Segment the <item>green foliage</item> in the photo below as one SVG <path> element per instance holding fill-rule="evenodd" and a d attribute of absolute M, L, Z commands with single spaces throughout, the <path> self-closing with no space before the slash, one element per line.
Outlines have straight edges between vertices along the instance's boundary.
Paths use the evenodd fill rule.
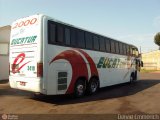
<path fill-rule="evenodd" d="M 156 45 L 160 46 L 160 32 L 159 32 L 154 36 L 154 40 L 155 44 L 158 44 Z"/>

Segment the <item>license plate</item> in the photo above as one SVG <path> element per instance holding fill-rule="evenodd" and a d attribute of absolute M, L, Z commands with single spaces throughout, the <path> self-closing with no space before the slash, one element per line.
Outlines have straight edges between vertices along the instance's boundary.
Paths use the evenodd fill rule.
<path fill-rule="evenodd" d="M 26 84 L 26 82 L 21 82 L 20 80 L 20 85 L 23 86 L 27 85 Z"/>

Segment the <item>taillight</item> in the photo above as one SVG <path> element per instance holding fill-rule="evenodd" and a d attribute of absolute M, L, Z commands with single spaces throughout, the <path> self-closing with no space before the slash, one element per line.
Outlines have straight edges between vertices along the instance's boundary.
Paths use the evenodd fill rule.
<path fill-rule="evenodd" d="M 37 63 L 37 77 L 43 77 L 43 63 Z"/>

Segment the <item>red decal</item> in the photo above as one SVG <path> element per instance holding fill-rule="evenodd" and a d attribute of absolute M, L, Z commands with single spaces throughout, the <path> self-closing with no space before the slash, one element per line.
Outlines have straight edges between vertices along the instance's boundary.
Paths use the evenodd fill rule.
<path fill-rule="evenodd" d="M 35 24 L 37 22 L 37 18 L 32 18 L 34 19 L 22 21 L 18 22 L 13 25 L 12 29 L 19 28 L 23 26 L 26 26 Z"/>
<path fill-rule="evenodd" d="M 76 52 L 72 50 L 67 50 L 63 52 L 56 56 L 50 63 L 50 64 L 55 61 L 60 59 L 64 59 L 70 62 L 72 69 L 72 78 L 69 86 L 66 92 L 67 93 L 73 93 L 74 90 L 74 86 L 76 81 L 78 77 L 82 76 L 86 77 L 87 80 L 88 76 L 88 72 L 86 64 L 84 60 L 81 55 Z"/>
<path fill-rule="evenodd" d="M 78 51 L 82 53 L 85 57 L 89 63 L 91 72 L 91 77 L 94 76 L 95 76 L 99 77 L 97 69 L 95 64 L 91 57 L 85 52 L 79 49 L 75 49 Z"/>
<path fill-rule="evenodd" d="M 22 53 L 18 55 L 15 59 L 12 66 L 12 70 L 13 74 L 14 74 L 20 71 L 20 69 L 22 69 L 25 65 L 29 63 L 30 61 L 25 63 L 17 69 L 16 70 L 16 66 L 23 62 L 24 58 L 25 60 L 25 55 L 26 54 Z M 20 59 L 21 59 L 18 63 L 16 62 Z"/>

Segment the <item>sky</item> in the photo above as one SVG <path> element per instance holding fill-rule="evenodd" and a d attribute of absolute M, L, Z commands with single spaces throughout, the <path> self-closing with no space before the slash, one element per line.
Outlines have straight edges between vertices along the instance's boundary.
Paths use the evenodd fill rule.
<path fill-rule="evenodd" d="M 47 15 L 51 17 L 70 24 L 107 36 L 136 46 L 144 53 L 145 52 L 153 51 L 158 49 L 158 46 L 154 44 L 154 35 L 158 32 L 160 32 L 160 0 L 0 0 L 0 27 L 8 25 L 11 25 L 13 21 L 20 18 L 32 15 L 39 13 Z"/>

